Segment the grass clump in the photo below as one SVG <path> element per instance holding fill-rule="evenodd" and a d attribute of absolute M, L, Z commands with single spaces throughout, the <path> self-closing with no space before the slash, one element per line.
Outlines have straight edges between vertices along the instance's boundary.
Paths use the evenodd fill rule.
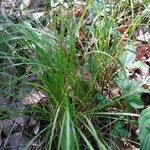
<path fill-rule="evenodd" d="M 115 96 L 108 97 L 109 94 L 113 96 L 112 89 L 114 85 L 113 78 L 120 65 L 118 59 L 120 55 L 125 49 L 118 31 L 119 19 L 118 11 L 121 11 L 122 3 L 121 1 L 118 5 L 118 9 L 116 11 L 113 6 L 115 3 L 109 4 L 88 2 L 80 12 L 76 12 L 73 7 L 68 8 L 60 7 L 56 10 L 52 9 L 45 13 L 44 23 L 33 19 L 27 20 L 26 19 L 22 20 L 18 23 L 14 23 L 6 18 L 1 19 L 2 23 L 0 42 L 3 48 L 0 53 L 1 57 L 1 65 L 5 61 L 9 62 L 11 65 L 6 67 L 2 67 L 1 72 L 3 77 L 8 78 L 9 82 L 2 83 L 2 93 L 6 96 L 16 99 L 19 93 L 24 91 L 28 87 L 40 91 L 46 95 L 46 100 L 36 105 L 30 106 L 30 107 L 25 114 L 30 114 L 35 113 L 35 118 L 41 121 L 41 125 L 39 134 L 33 138 L 26 148 L 29 148 L 31 143 L 39 136 L 44 135 L 44 143 L 43 147 L 46 149 L 62 149 L 66 150 L 75 149 L 98 149 L 103 150 L 112 148 L 109 144 L 112 138 L 111 130 L 105 128 L 105 126 L 111 127 L 112 123 L 122 119 L 125 125 L 127 121 L 126 117 L 120 118 L 123 113 L 118 117 L 117 112 L 113 117 L 108 107 L 118 107 L 120 99 L 115 98 Z M 133 22 L 135 19 L 135 24 L 130 23 L 128 32 L 137 27 L 137 21 L 142 16 L 134 17 L 133 11 L 131 11 Z M 6 72 L 8 68 L 13 68 L 14 74 Z M 88 14 L 92 14 L 90 19 Z M 32 76 L 34 80 L 29 80 Z M 10 92 L 6 91 L 10 88 Z M 100 103 L 102 99 L 104 103 Z M 14 91 L 14 86 L 17 89 Z M 128 115 L 134 115 L 132 114 L 125 114 Z"/>

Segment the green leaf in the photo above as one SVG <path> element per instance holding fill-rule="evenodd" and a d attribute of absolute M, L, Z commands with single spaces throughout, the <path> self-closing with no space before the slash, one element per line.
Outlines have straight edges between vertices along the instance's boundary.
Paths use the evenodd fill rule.
<path fill-rule="evenodd" d="M 103 95 L 99 95 L 98 94 L 97 99 L 99 103 L 101 107 L 102 106 L 106 105 L 112 101 L 111 99 L 106 99 Z"/>
<path fill-rule="evenodd" d="M 99 13 L 102 17 L 103 16 L 110 12 L 114 6 L 111 4 L 106 4 L 102 1 L 104 0 L 100 0 L 98 1 L 93 1 L 92 6 L 91 4 L 90 12 L 94 15 L 92 16 L 97 16 Z"/>
<path fill-rule="evenodd" d="M 127 68 L 131 67 L 134 62 L 136 57 L 136 52 L 135 54 L 136 50 L 136 49 L 134 45 L 132 44 L 130 44 L 126 46 L 126 49 L 128 49 L 128 51 L 126 51 L 121 55 L 120 59 L 120 63 L 121 63 L 123 67 L 127 67 Z"/>
<path fill-rule="evenodd" d="M 119 72 L 116 77 L 115 80 L 116 84 L 118 85 L 121 90 L 129 89 L 128 88 L 129 84 L 130 86 L 130 81 L 129 80 L 126 76 L 126 73 L 124 72 Z"/>
<path fill-rule="evenodd" d="M 117 128 L 121 128 L 125 125 L 124 121 L 120 121 L 120 120 L 116 122 L 115 125 Z"/>
<path fill-rule="evenodd" d="M 72 121 L 70 115 L 69 110 L 67 109 L 64 115 L 64 117 L 62 123 L 61 129 L 59 142 L 58 147 L 58 149 L 66 150 L 70 150 L 70 149 L 74 150 L 75 148 L 75 138 L 73 132 L 73 128 L 72 124 L 73 126 Z"/>
<path fill-rule="evenodd" d="M 143 110 L 140 116 L 138 121 L 139 125 L 139 136 L 141 144 L 140 150 L 149 150 L 150 148 L 150 108 Z"/>
<path fill-rule="evenodd" d="M 133 108 L 138 108 L 136 109 L 144 108 L 144 104 L 142 100 L 141 100 L 139 95 L 132 95 L 127 99 L 126 97 L 126 100 L 128 100 L 130 104 Z"/>
<path fill-rule="evenodd" d="M 124 98 L 128 106 L 129 103 L 131 107 L 132 106 L 134 108 L 135 108 L 139 109 L 144 107 L 144 104 L 140 97 L 139 90 L 140 90 L 139 87 L 139 82 L 133 81 L 128 79 L 124 73 L 125 72 L 122 72 L 118 73 L 118 74 L 115 80 L 116 84 L 118 85 L 122 92 L 125 97 Z"/>
<path fill-rule="evenodd" d="M 114 124 L 114 128 L 111 133 L 114 138 L 127 137 L 128 135 L 128 131 L 124 128 L 125 122 L 123 121 L 119 121 L 121 120 L 118 121 Z"/>

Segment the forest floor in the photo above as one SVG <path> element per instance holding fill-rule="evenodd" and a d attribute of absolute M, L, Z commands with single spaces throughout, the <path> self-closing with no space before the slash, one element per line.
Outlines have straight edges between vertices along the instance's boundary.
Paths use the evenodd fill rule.
<path fill-rule="evenodd" d="M 146 127 L 150 125 L 148 116 L 144 115 L 150 104 L 150 10 L 150 5 L 149 1 L 111 1 L 107 0 L 81 1 L 62 1 L 54 2 L 32 1 L 2 0 L 0 8 L 0 150 L 36 150 L 59 149 L 65 150 L 86 149 L 91 149 L 133 150 L 149 150 L 150 146 L 146 138 L 150 133 Z M 144 116 L 149 121 L 144 120 Z"/>

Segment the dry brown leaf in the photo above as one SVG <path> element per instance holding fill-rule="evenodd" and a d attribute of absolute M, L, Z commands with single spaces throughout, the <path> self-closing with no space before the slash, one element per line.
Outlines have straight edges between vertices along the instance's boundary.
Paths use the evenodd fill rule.
<path fill-rule="evenodd" d="M 118 30 L 121 34 L 125 34 L 124 33 L 129 27 L 129 25 L 121 25 L 118 29 Z"/>
<path fill-rule="evenodd" d="M 40 91 L 35 92 L 37 91 L 35 91 L 33 91 L 29 93 L 23 100 L 23 104 L 28 105 L 35 105 L 42 101 L 42 100 L 46 98 L 46 96 Z"/>
<path fill-rule="evenodd" d="M 141 60 L 139 61 L 143 60 L 146 60 L 150 58 L 150 45 L 148 44 L 141 44 L 139 45 L 138 45 L 136 50 L 137 50 L 136 56 L 136 60 Z"/>

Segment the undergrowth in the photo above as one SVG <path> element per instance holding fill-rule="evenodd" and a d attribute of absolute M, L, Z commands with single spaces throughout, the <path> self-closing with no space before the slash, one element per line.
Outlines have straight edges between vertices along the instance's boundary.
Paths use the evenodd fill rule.
<path fill-rule="evenodd" d="M 2 110 L 1 118 L 8 118 L 12 115 L 32 115 L 34 113 L 33 117 L 41 122 L 40 131 L 25 148 L 28 149 L 34 140 L 40 137 L 44 137 L 44 142 L 43 149 L 62 149 L 66 150 L 81 149 L 101 149 L 99 150 L 112 149 L 118 144 L 117 138 L 129 138 L 129 132 L 126 127 L 130 124 L 137 125 L 138 109 L 131 107 L 128 109 L 129 104 L 124 101 L 125 96 L 130 96 L 130 92 L 124 93 L 128 95 L 120 94 L 118 98 L 112 89 L 117 86 L 114 79 L 120 68 L 124 70 L 124 66 L 120 62 L 120 56 L 126 50 L 126 46 L 130 43 L 133 38 L 135 30 L 142 24 L 147 22 L 146 2 L 141 5 L 140 12 L 136 12 L 137 6 L 133 1 L 129 2 L 121 1 L 109 3 L 94 1 L 90 1 L 83 6 L 79 16 L 75 14 L 76 12 L 71 4 L 69 8 L 65 8 L 61 6 L 56 10 L 52 7 L 46 7 L 45 14 L 41 20 L 37 20 L 31 16 L 27 19 L 26 17 L 21 20 L 17 23 L 1 15 L 0 24 L 0 58 L 1 68 L 0 72 L 1 76 L 1 88 L 0 92 L 4 95 L 5 99 L 9 99 L 21 101 L 24 99 L 26 93 L 32 89 L 40 91 L 47 97 L 38 104 L 31 105 L 23 110 L 17 108 L 17 110 Z M 118 30 L 123 23 L 127 21 L 129 26 L 126 32 L 130 38 L 125 42 Z"/>

